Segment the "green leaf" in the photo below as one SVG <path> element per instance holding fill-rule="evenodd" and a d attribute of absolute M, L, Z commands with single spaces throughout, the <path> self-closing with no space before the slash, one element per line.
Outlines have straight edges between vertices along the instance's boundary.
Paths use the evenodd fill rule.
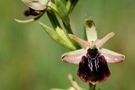
<path fill-rule="evenodd" d="M 57 30 L 55 31 L 46 25 L 40 22 L 39 21 L 40 24 L 50 37 L 57 43 L 71 50 L 76 50 L 76 47 L 74 46 L 73 45 L 70 41 L 67 40 L 67 37 L 66 39 L 62 37 L 64 36 L 65 38 L 65 34 L 60 30 L 62 29 L 57 28 Z"/>
<path fill-rule="evenodd" d="M 57 27 L 56 30 L 56 31 L 59 35 L 59 36 L 65 40 L 66 42 L 72 46 L 74 46 L 72 42 L 70 40 L 65 33 L 61 28 Z"/>

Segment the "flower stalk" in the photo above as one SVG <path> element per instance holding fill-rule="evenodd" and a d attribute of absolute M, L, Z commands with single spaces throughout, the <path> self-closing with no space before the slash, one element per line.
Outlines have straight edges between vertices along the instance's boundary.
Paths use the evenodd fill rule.
<path fill-rule="evenodd" d="M 96 84 L 93 84 L 89 83 L 89 88 L 90 86 L 89 90 L 96 90 Z"/>

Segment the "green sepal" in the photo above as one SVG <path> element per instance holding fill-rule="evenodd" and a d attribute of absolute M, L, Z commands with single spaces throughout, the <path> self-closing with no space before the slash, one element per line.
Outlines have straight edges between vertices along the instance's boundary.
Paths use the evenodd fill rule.
<path fill-rule="evenodd" d="M 70 44 L 70 46 L 74 46 L 71 41 L 67 36 L 63 30 L 61 28 L 57 27 L 56 30 L 56 31 L 59 35 L 59 36 L 65 40 L 66 42 Z"/>
<path fill-rule="evenodd" d="M 96 41 L 97 39 L 97 33 L 96 28 L 94 22 L 91 18 L 89 18 L 85 20 L 84 28 L 86 32 L 85 36 L 86 35 L 85 37 L 87 37 L 87 39 L 90 43 L 92 41 Z"/>
<path fill-rule="evenodd" d="M 66 35 L 63 30 L 58 27 L 57 26 L 56 31 L 52 29 L 46 25 L 40 22 L 39 21 L 40 24 L 50 37 L 57 43 L 71 50 L 76 50 L 76 48 L 72 43 L 68 37 Z"/>

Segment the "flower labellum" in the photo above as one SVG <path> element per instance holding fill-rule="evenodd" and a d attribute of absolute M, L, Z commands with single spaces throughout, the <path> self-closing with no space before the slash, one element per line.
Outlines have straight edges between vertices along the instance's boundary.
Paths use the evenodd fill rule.
<path fill-rule="evenodd" d="M 106 80 L 106 78 L 110 76 L 110 71 L 109 71 L 107 63 L 103 55 L 100 54 L 97 48 L 90 48 L 86 50 L 88 51 L 87 52 L 85 56 L 82 56 L 82 58 L 79 64 L 79 68 L 77 73 L 80 78 L 85 82 L 92 82 L 94 84 L 97 82 L 101 82 L 105 80 Z"/>
<path fill-rule="evenodd" d="M 62 60 L 69 63 L 78 64 L 79 66 L 78 72 L 77 73 L 81 80 L 87 83 L 91 83 L 94 84 L 98 82 L 102 82 L 106 80 L 110 75 L 110 72 L 107 63 L 117 63 L 122 62 L 125 58 L 125 56 L 121 54 L 115 52 L 104 48 L 102 48 L 103 44 L 108 41 L 108 40 L 114 36 L 114 33 L 112 32 L 108 34 L 103 38 L 101 39 L 97 39 L 97 34 L 96 29 L 94 23 L 91 19 L 87 19 L 85 23 L 85 26 L 86 34 L 88 41 L 83 40 L 71 34 L 69 34 L 69 37 L 79 43 L 82 47 L 82 49 L 77 50 L 66 53 L 62 55 Z"/>

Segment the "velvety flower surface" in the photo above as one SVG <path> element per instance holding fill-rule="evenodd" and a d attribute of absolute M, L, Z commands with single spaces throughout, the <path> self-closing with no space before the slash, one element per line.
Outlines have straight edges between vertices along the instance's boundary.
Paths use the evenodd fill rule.
<path fill-rule="evenodd" d="M 117 63 L 122 62 L 125 58 L 125 56 L 121 54 L 115 52 L 104 48 L 102 48 L 103 44 L 107 41 L 112 37 L 114 36 L 114 33 L 112 32 L 108 34 L 103 38 L 101 39 L 97 39 L 97 34 L 96 29 L 94 23 L 91 19 L 87 19 L 85 24 L 86 34 L 88 41 L 83 40 L 71 34 L 68 36 L 72 39 L 79 43 L 82 47 L 82 49 L 77 50 L 66 53 L 62 55 L 62 60 L 66 62 L 75 64 L 79 64 L 79 68 L 77 73 L 80 78 L 85 82 L 95 84 L 97 82 L 101 82 L 105 81 L 110 74 L 107 63 Z"/>
<path fill-rule="evenodd" d="M 87 83 L 91 82 L 94 83 L 98 81 L 98 82 L 102 82 L 102 81 L 106 80 L 106 78 L 110 76 L 110 72 L 108 68 L 107 63 L 103 55 L 100 55 L 100 54 L 96 48 L 94 49 L 88 49 L 86 55 L 87 56 L 83 56 L 81 62 L 80 60 L 79 66 L 78 73 L 77 73 L 80 78 L 85 82 L 89 82 Z"/>

